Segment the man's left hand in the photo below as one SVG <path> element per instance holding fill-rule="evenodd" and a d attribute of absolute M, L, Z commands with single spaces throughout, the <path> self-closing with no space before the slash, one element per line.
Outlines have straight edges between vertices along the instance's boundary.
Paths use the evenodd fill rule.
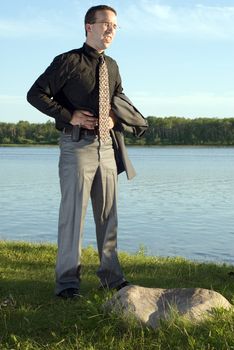
<path fill-rule="evenodd" d="M 110 110 L 109 117 L 109 129 L 112 129 L 113 128 L 115 124 L 115 120 L 116 118 L 112 110 Z"/>

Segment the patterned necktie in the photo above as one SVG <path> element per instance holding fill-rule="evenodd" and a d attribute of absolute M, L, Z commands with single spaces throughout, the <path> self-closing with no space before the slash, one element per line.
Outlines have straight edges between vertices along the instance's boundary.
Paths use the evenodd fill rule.
<path fill-rule="evenodd" d="M 99 134 L 100 140 L 104 143 L 105 143 L 110 139 L 109 126 L 109 115 L 110 107 L 109 88 L 109 84 L 108 71 L 106 63 L 103 56 L 100 56 L 99 61 L 100 59 L 99 66 Z"/>

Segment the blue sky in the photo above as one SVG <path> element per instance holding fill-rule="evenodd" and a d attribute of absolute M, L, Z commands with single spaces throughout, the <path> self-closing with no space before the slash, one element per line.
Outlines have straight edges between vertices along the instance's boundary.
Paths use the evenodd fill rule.
<path fill-rule="evenodd" d="M 208 0 L 202 1 L 180 0 L 113 0 L 105 3 L 116 8 L 118 15 L 118 22 L 121 28 L 117 34 L 115 40 L 106 53 L 116 59 L 119 65 L 125 93 L 145 116 L 152 116 L 211 117 L 234 117 L 234 71 L 233 67 L 234 51 L 234 0 Z M 31 122 L 45 122 L 50 118 L 43 115 L 28 104 L 25 98 L 27 91 L 35 80 L 46 68 L 57 54 L 82 46 L 85 39 L 83 24 L 83 19 L 88 7 L 100 4 L 100 1 L 62 0 L 7 0 L 0 3 L 0 38 L 1 56 L 0 75 L 1 79 L 0 90 L 0 121 L 9 122 L 16 122 L 20 120 L 27 120 Z"/>

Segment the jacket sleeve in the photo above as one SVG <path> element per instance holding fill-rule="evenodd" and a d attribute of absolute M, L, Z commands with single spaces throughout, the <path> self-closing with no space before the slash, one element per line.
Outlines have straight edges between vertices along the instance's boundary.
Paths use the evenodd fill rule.
<path fill-rule="evenodd" d="M 53 61 L 43 74 L 37 79 L 30 89 L 27 94 L 27 98 L 28 102 L 40 111 L 45 114 L 56 119 L 66 122 L 70 121 L 72 117 L 71 111 L 65 108 L 55 101 L 54 96 L 61 90 L 65 83 L 68 78 L 68 70 L 66 61 L 66 57 L 63 55 L 58 55 Z"/>
<path fill-rule="evenodd" d="M 136 108 L 126 95 L 123 92 L 122 84 L 121 79 L 119 72 L 118 65 L 117 68 L 116 86 L 114 96 L 113 95 L 111 106 L 112 110 L 117 118 L 117 121 L 115 126 L 115 130 L 124 132 L 124 131 L 132 133 L 134 136 L 141 137 L 145 132 L 148 126 L 147 120 L 143 116 Z"/>
<path fill-rule="evenodd" d="M 122 81 L 121 78 L 118 66 L 116 62 L 115 61 L 116 65 L 116 77 L 115 88 L 114 95 L 119 95 L 117 94 L 123 93 Z"/>

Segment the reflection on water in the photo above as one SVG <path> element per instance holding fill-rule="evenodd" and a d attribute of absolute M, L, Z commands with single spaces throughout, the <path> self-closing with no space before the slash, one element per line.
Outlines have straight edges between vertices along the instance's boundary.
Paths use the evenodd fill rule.
<path fill-rule="evenodd" d="M 131 252 L 136 252 L 141 244 L 146 247 L 148 254 L 167 256 L 178 255 L 193 259 L 226 262 L 234 263 L 234 148 L 198 147 L 133 147 L 128 149 L 130 157 L 137 171 L 137 177 L 131 181 L 127 181 L 125 174 L 119 175 L 119 249 Z M 59 151 L 57 147 L 42 147 L 24 148 L 0 148 L 0 218 L 1 222 L 0 231 L 0 239 L 57 242 L 57 218 L 60 197 L 58 175 L 58 164 Z M 91 244 L 96 245 L 91 206 L 88 210 L 84 234 L 84 246 Z"/>

